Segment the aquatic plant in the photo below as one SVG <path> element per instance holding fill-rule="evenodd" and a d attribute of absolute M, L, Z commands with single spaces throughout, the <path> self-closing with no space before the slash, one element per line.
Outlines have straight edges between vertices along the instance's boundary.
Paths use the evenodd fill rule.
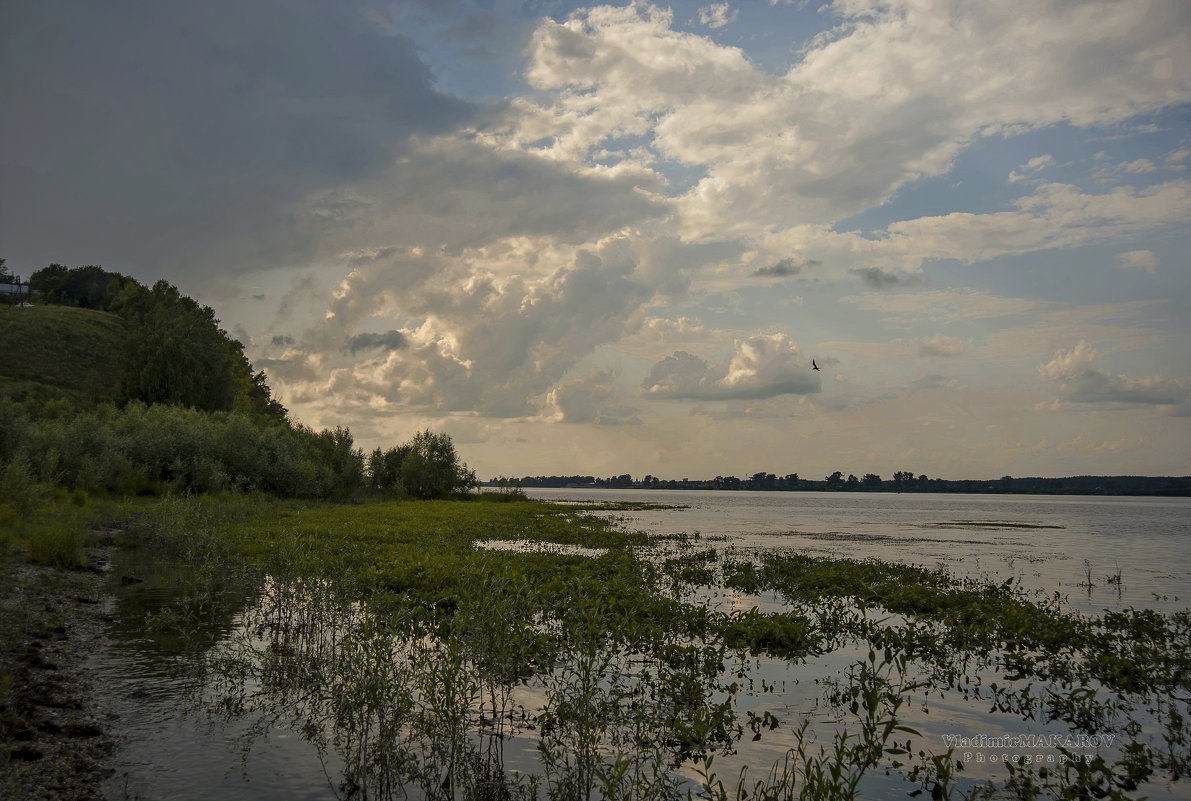
<path fill-rule="evenodd" d="M 966 579 L 912 565 L 770 553 L 752 560 L 674 539 L 659 550 L 646 534 L 622 530 L 588 509 L 513 500 L 501 503 L 436 502 L 332 507 L 258 506 L 229 513 L 218 502 L 178 499 L 165 506 L 182 525 L 163 542 L 190 560 L 227 560 L 267 576 L 237 635 L 207 653 L 205 664 L 228 713 L 255 714 L 301 733 L 342 770 L 334 780 L 344 796 L 386 798 L 414 791 L 425 798 L 843 798 L 869 796 L 879 779 L 940 797 L 980 797 L 1004 790 L 1025 793 L 1129 792 L 1158 775 L 1177 780 L 1191 765 L 1186 728 L 1191 617 L 1135 609 L 1098 616 L 1072 614 L 1060 597 L 1026 593 L 1016 583 Z M 991 715 L 1120 737 L 1080 767 L 1054 771 L 1014 762 L 999 785 L 956 781 L 957 759 L 950 749 L 934 754 L 904 718 L 935 695 L 987 705 Z M 781 697 L 756 664 L 795 665 L 857 647 L 869 653 L 822 687 L 836 727 L 760 699 Z M 716 773 L 752 741 L 789 744 L 785 760 L 745 768 L 726 781 Z M 474 547 L 493 540 L 599 548 L 598 555 Z M 769 593 L 780 605 L 719 611 L 720 587 L 742 596 Z M 521 774 L 507 769 L 505 746 L 528 737 L 537 766 Z M 159 620 L 186 626 L 185 615 Z"/>

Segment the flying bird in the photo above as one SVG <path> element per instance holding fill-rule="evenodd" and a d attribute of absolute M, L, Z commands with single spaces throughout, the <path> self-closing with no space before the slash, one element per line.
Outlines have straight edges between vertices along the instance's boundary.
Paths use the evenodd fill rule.
<path fill-rule="evenodd" d="M 812 367 L 814 371 L 820 371 L 820 369 L 817 365 L 814 359 L 812 359 Z"/>

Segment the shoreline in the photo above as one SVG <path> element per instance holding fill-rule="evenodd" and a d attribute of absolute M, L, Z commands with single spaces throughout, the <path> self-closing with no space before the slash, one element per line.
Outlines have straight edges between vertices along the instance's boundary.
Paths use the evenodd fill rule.
<path fill-rule="evenodd" d="M 87 549 L 87 567 L 73 570 L 13 561 L 0 568 L 3 580 L 0 589 L 0 670 L 0 795 L 12 801 L 39 799 L 103 799 L 103 783 L 113 772 L 110 763 L 118 742 L 111 731 L 112 715 L 98 708 L 87 660 L 106 636 L 105 586 L 113 543 L 110 533 L 102 532 L 99 544 Z"/>

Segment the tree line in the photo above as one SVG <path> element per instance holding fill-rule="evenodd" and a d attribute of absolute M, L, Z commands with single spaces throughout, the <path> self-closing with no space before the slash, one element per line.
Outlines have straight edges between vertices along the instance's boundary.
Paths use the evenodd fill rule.
<path fill-rule="evenodd" d="M 628 474 L 605 477 L 582 475 L 527 476 L 516 479 L 502 477 L 486 483 L 493 486 L 518 486 L 528 488 L 678 489 L 736 491 L 781 491 L 986 493 L 1009 494 L 1073 494 L 1191 496 L 1191 477 L 1105 476 L 1041 477 L 1016 478 L 1008 475 L 989 480 L 931 478 L 924 474 L 915 475 L 912 471 L 895 471 L 891 479 L 883 479 L 879 474 L 867 473 L 861 477 L 836 471 L 820 479 L 803 478 L 796 473 L 780 475 L 760 471 L 747 477 L 717 476 L 712 479 L 663 479 L 649 474 L 637 480 Z"/>
<path fill-rule="evenodd" d="M 265 492 L 276 496 L 348 499 L 362 494 L 429 499 L 466 491 L 478 485 L 474 473 L 460 459 L 448 434 L 420 431 L 404 444 L 367 453 L 356 447 L 350 430 L 342 426 L 316 431 L 292 419 L 283 405 L 273 398 L 264 371 L 254 372 L 241 344 L 221 328 L 213 310 L 184 295 L 164 279 L 147 288 L 130 277 L 91 266 L 70 269 L 56 263 L 34 273 L 28 281 L 39 303 L 110 312 L 123 322 L 123 334 L 116 354 L 96 353 L 95 358 L 119 361 L 117 385 L 90 392 L 64 393 L 48 401 L 45 397 L 0 392 L 0 499 L 25 497 L 38 485 L 125 495 L 174 492 Z M 37 364 L 27 366 L 36 375 Z"/>

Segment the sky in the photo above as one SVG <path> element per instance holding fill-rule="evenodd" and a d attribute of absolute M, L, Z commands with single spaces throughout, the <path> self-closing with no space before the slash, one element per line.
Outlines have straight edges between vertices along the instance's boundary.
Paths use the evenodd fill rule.
<path fill-rule="evenodd" d="M 905 471 L 945 478 L 1191 473 L 1191 3 L 1178 0 L 758 0 L 589 5 L 550 0 L 207 0 L 195 4 L 144 0 L 0 0 L 0 257 L 24 277 L 47 264 L 98 264 L 149 284 L 163 278 L 212 308 L 296 419 L 315 428 L 348 425 L 361 448 L 392 447 L 425 428 L 446 432 L 482 479 L 503 475 L 589 474 L 703 478 L 768 472 L 812 477 Z"/>

